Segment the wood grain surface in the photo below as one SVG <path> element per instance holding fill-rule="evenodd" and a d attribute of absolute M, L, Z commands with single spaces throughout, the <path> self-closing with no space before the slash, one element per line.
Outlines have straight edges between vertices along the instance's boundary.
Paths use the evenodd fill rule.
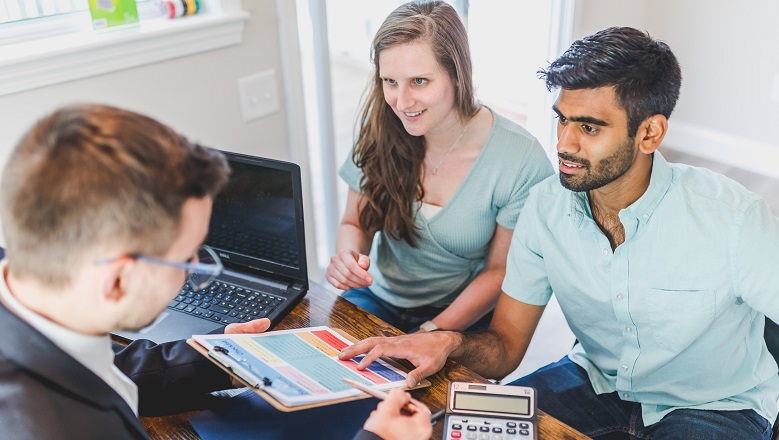
<path fill-rule="evenodd" d="M 350 334 L 360 339 L 372 336 L 394 336 L 405 334 L 320 286 L 312 283 L 309 293 L 273 330 L 278 330 L 317 326 L 325 326 L 344 329 Z M 412 391 L 413 396 L 428 405 L 432 413 L 445 407 L 448 382 L 457 381 L 488 383 L 486 379 L 450 359 L 441 371 L 427 379 L 433 384 L 429 387 Z M 165 417 L 145 417 L 141 419 L 152 439 L 158 440 L 189 439 L 200 439 L 187 419 L 195 413 L 189 412 Z M 545 440 L 580 440 L 589 438 L 539 410 L 539 438 Z M 441 439 L 443 424 L 439 422 L 434 427 L 432 439 Z"/>

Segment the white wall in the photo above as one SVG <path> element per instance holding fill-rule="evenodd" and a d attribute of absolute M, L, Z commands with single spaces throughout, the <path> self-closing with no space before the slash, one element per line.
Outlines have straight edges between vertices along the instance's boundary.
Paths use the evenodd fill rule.
<path fill-rule="evenodd" d="M 648 25 L 647 20 L 650 8 L 651 0 L 631 0 L 627 1 L 613 0 L 575 0 L 575 6 L 573 38 L 575 40 L 594 33 L 604 28 L 612 26 L 628 26 L 646 30 Z"/>
<path fill-rule="evenodd" d="M 771 100 L 770 93 L 779 72 L 779 26 L 774 22 L 779 15 L 779 3 L 774 0 L 748 0 L 736 1 L 714 0 L 577 0 L 574 38 L 579 38 L 608 26 L 632 26 L 648 31 L 652 36 L 667 41 L 682 65 L 683 80 L 680 99 L 671 120 L 666 146 L 779 178 L 779 140 L 771 129 L 779 119 L 779 100 Z"/>
<path fill-rule="evenodd" d="M 276 2 L 272 0 L 243 0 L 244 8 L 252 15 L 246 24 L 242 43 L 234 46 L 116 72 L 87 78 L 0 97 L 0 167 L 4 166 L 8 155 L 23 134 L 36 120 L 58 107 L 72 102 L 96 102 L 114 105 L 147 114 L 171 126 L 194 141 L 216 148 L 271 158 L 300 162 L 304 176 L 304 195 L 307 199 L 305 209 L 309 210 L 307 162 L 299 152 L 306 150 L 304 145 L 290 146 L 283 90 L 285 77 L 282 67 Z M 240 111 L 237 84 L 237 79 L 271 68 L 276 71 L 278 95 L 281 107 L 280 111 L 247 123 L 243 123 Z M 311 229 L 307 229 L 308 253 L 315 257 L 314 237 Z M 307 217 L 313 218 L 312 212 L 306 211 Z"/>

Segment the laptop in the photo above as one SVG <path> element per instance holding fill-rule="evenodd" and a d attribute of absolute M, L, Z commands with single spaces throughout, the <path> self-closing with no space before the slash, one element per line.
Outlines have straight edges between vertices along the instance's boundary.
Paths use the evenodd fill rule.
<path fill-rule="evenodd" d="M 153 323 L 137 332 L 117 332 L 113 335 L 123 341 L 146 339 L 159 343 L 188 338 L 195 334 L 206 334 L 229 323 L 240 322 L 266 317 L 275 325 L 303 298 L 309 288 L 306 259 L 300 168 L 296 164 L 234 153 L 224 152 L 230 164 L 231 176 L 225 188 L 215 197 L 208 234 L 204 243 L 216 251 L 226 269 L 206 290 L 194 291 L 185 283 L 179 294 Z"/>

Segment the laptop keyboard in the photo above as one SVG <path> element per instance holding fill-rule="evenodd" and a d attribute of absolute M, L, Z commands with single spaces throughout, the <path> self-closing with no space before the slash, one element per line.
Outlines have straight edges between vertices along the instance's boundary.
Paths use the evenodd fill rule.
<path fill-rule="evenodd" d="M 283 297 L 242 287 L 221 281 L 215 281 L 206 289 L 199 291 L 193 291 L 189 285 L 185 284 L 178 296 L 169 304 L 168 308 L 178 310 L 202 318 L 225 324 L 240 322 L 245 322 L 255 319 L 266 317 L 285 301 Z"/>

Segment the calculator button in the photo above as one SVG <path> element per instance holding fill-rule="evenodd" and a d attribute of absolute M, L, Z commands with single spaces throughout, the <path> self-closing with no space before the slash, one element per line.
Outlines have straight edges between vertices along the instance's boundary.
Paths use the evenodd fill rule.
<path fill-rule="evenodd" d="M 497 433 L 502 433 L 502 428 L 496 427 L 495 426 L 492 430 L 492 432 Z"/>
<path fill-rule="evenodd" d="M 452 431 L 451 434 L 451 438 L 454 439 L 460 439 L 462 435 L 462 432 L 460 431 Z"/>
<path fill-rule="evenodd" d="M 527 429 L 529 428 L 529 424 L 525 423 L 520 423 L 519 426 L 521 429 Z"/>
<path fill-rule="evenodd" d="M 466 439 L 471 440 L 476 440 L 477 438 L 477 434 L 472 432 L 470 432 L 466 434 Z"/>
<path fill-rule="evenodd" d="M 476 431 L 478 428 L 476 426 L 472 425 L 468 425 L 467 428 L 468 431 Z"/>
<path fill-rule="evenodd" d="M 481 426 L 479 429 L 480 432 L 489 432 L 490 430 L 490 428 L 486 426 Z"/>
<path fill-rule="evenodd" d="M 479 437 L 480 440 L 489 440 L 490 438 L 489 434 L 487 433 L 482 433 Z"/>
<path fill-rule="evenodd" d="M 506 433 L 510 435 L 513 435 L 517 433 L 517 430 L 515 429 L 509 428 L 511 429 L 507 429 Z"/>
<path fill-rule="evenodd" d="M 525 436 L 529 435 L 529 431 L 524 429 L 523 429 L 519 431 L 521 435 L 525 435 Z"/>
<path fill-rule="evenodd" d="M 453 430 L 461 430 L 462 428 L 463 427 L 459 424 L 453 424 L 452 427 Z"/>
<path fill-rule="evenodd" d="M 507 421 L 506 426 L 510 428 L 515 428 L 517 426 L 515 422 L 508 422 Z"/>
<path fill-rule="evenodd" d="M 493 434 L 493 437 L 492 435 L 491 440 L 503 440 L 503 438 L 502 436 L 497 434 Z"/>

